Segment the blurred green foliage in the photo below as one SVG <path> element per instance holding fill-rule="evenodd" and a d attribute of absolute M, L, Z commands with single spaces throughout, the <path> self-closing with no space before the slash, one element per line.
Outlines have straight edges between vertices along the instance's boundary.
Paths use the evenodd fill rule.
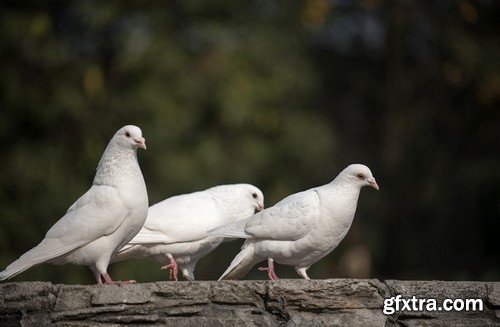
<path fill-rule="evenodd" d="M 250 182 L 263 189 L 268 207 L 289 194 L 331 181 L 348 163 L 361 162 L 370 166 L 382 189 L 377 193 L 364 189 L 352 231 L 338 249 L 311 269 L 313 278 L 339 277 L 497 279 L 500 275 L 497 232 L 500 228 L 499 151 L 500 44 L 498 39 L 499 7 L 495 2 L 407 1 L 403 3 L 378 0 L 306 0 L 285 2 L 176 1 L 158 2 L 134 1 L 4 1 L 0 6 L 0 148 L 0 266 L 6 265 L 39 242 L 46 231 L 90 185 L 99 158 L 113 133 L 126 123 L 141 126 L 149 149 L 138 154 L 152 204 L 172 195 L 190 192 L 225 183 Z M 47 280 L 72 283 L 93 282 L 87 267 L 43 265 L 21 274 L 14 280 Z M 141 281 L 167 279 L 166 273 L 154 262 L 134 261 L 112 265 L 110 274 L 119 279 L 131 278 Z M 215 279 L 235 256 L 242 241 L 226 243 L 199 263 L 198 279 Z M 296 277 L 292 269 L 278 266 L 278 275 Z M 248 278 L 266 278 L 254 270 Z"/>

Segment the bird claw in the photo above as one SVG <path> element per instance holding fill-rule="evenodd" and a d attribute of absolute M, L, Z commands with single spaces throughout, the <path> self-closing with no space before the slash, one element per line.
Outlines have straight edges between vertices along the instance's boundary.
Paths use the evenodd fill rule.
<path fill-rule="evenodd" d="M 173 280 L 178 281 L 178 266 L 174 259 L 172 257 L 170 264 L 162 266 L 161 269 L 164 270 L 169 269 L 169 276 L 170 280 Z"/>
<path fill-rule="evenodd" d="M 106 273 L 107 274 L 102 275 L 102 277 L 104 280 L 104 282 L 103 283 L 100 277 L 97 284 L 99 285 L 116 285 L 120 286 L 124 285 L 133 284 L 137 282 L 134 280 L 116 281 L 112 280 L 111 276 L 110 275 Z"/>
<path fill-rule="evenodd" d="M 279 279 L 275 272 L 274 267 L 273 261 L 270 258 L 268 261 L 268 267 L 259 267 L 258 270 L 261 271 L 266 271 L 268 272 L 268 276 L 270 280 L 275 281 L 279 280 Z"/>
<path fill-rule="evenodd" d="M 127 280 L 123 281 L 121 281 L 117 282 L 121 284 L 119 285 L 128 285 L 138 283 L 134 280 Z"/>

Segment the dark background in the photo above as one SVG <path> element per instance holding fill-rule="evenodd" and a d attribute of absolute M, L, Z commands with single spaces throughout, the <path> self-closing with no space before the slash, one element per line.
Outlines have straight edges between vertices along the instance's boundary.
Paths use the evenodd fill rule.
<path fill-rule="evenodd" d="M 97 163 L 112 134 L 126 123 L 141 126 L 149 149 L 138 154 L 152 204 L 170 196 L 225 183 L 251 182 L 263 190 L 268 207 L 289 194 L 329 182 L 349 163 L 364 163 L 372 169 L 381 190 L 363 189 L 353 227 L 338 249 L 309 269 L 311 278 L 362 277 L 411 279 L 498 280 L 500 276 L 499 232 L 500 228 L 500 110 L 500 5 L 495 1 L 385 1 L 381 0 L 227 1 L 3 1 L 0 5 L 0 262 L 2 268 L 38 243 L 49 229 L 91 184 Z M 87 267 L 42 265 L 20 275 L 14 280 L 45 280 L 68 283 L 92 283 L 93 277 Z M 199 279 L 216 279 L 238 251 L 241 241 L 222 244 L 216 251 L 200 261 L 196 274 Z M 114 279 L 159 280 L 168 278 L 155 261 L 131 261 L 110 266 Z M 276 271 L 280 277 L 298 277 L 291 267 L 279 266 Z M 246 278 L 267 278 L 255 269 Z"/>

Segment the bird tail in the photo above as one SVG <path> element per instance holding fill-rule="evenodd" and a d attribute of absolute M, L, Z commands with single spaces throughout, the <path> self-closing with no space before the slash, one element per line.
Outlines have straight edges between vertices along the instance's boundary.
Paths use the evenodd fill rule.
<path fill-rule="evenodd" d="M 255 257 L 254 248 L 254 243 L 245 243 L 242 249 L 238 255 L 234 258 L 230 265 L 219 279 L 219 280 L 226 280 L 239 279 L 243 278 L 254 265 L 260 261 L 260 259 Z"/>
<path fill-rule="evenodd" d="M 13 277 L 34 266 L 34 264 L 23 263 L 23 264 L 17 262 L 17 260 L 16 260 L 4 270 L 5 271 L 0 272 L 0 281 L 2 281 Z"/>
<path fill-rule="evenodd" d="M 130 259 L 135 258 L 142 257 L 137 253 L 138 251 L 137 246 L 129 243 L 124 246 L 116 253 L 111 257 L 110 263 L 114 263 L 119 262 Z"/>
<path fill-rule="evenodd" d="M 250 237 L 244 230 L 245 226 L 249 219 L 245 219 L 238 221 L 231 224 L 222 225 L 207 232 L 208 236 L 218 237 L 233 238 L 242 238 L 246 239 Z"/>
<path fill-rule="evenodd" d="M 0 272 L 0 281 L 8 279 L 13 277 L 32 267 L 36 266 L 42 263 L 49 261 L 67 253 L 75 249 L 78 244 L 65 244 L 57 239 L 48 239 L 46 238 L 35 247 L 24 254 L 18 259 L 10 264 L 4 271 Z"/>

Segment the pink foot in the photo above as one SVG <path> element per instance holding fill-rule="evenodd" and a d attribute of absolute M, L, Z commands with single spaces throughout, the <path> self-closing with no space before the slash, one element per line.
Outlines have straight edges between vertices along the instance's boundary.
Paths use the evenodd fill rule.
<path fill-rule="evenodd" d="M 113 281 L 111 277 L 108 273 L 106 273 L 102 275 L 102 279 L 104 279 L 104 284 L 101 279 L 100 277 L 97 283 L 99 285 L 107 284 L 110 285 L 122 285 L 133 284 L 137 282 L 134 280 L 117 281 Z"/>
<path fill-rule="evenodd" d="M 273 281 L 279 280 L 279 279 L 275 272 L 274 267 L 274 262 L 272 258 L 268 258 L 268 267 L 259 267 L 258 270 L 261 271 L 267 271 L 269 279 Z"/>
<path fill-rule="evenodd" d="M 169 255 L 170 263 L 161 267 L 162 271 L 163 270 L 169 269 L 169 275 L 171 281 L 172 279 L 176 281 L 178 280 L 178 266 L 176 262 L 173 257 L 174 256 Z"/>

